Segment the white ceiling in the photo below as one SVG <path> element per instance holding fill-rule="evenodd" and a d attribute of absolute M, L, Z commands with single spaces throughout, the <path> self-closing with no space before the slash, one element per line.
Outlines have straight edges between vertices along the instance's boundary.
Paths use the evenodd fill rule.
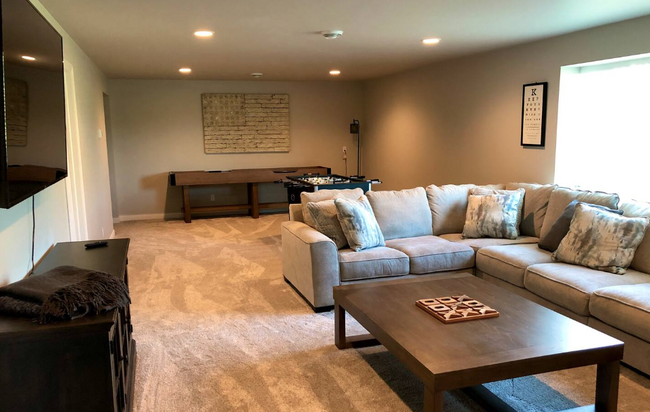
<path fill-rule="evenodd" d="M 40 0 L 43 4 L 109 78 L 204 79 L 250 79 L 251 72 L 263 72 L 265 80 L 305 80 L 328 79 L 330 69 L 342 70 L 340 80 L 360 80 L 393 73 L 439 60 L 547 37 L 650 14 L 650 1 L 646 0 L 91 0 Z M 337 40 L 326 40 L 317 33 L 329 29 L 344 29 L 345 35 Z M 214 30 L 216 36 L 209 40 L 197 40 L 192 33 L 198 29 Z M 421 39 L 426 37 L 441 37 L 443 42 L 436 46 L 422 46 Z M 190 66 L 194 71 L 189 77 L 177 73 L 181 66 Z"/>

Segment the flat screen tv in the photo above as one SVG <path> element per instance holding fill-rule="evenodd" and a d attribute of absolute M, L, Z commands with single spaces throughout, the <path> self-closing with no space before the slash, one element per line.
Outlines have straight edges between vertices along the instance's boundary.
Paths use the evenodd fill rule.
<path fill-rule="evenodd" d="M 0 137 L 0 208 L 10 208 L 61 180 L 67 176 L 66 127 L 64 85 L 63 49 L 62 37 L 34 7 L 28 0 L 0 0 L 1 42 L 3 58 L 2 67 L 3 116 Z"/>

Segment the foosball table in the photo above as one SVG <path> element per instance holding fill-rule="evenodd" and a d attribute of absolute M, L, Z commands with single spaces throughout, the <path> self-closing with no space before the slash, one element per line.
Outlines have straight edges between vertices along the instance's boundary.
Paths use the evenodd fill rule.
<path fill-rule="evenodd" d="M 282 181 L 287 189 L 288 203 L 293 204 L 301 202 L 300 197 L 300 193 L 305 192 L 314 192 L 320 190 L 337 190 L 361 188 L 365 193 L 370 190 L 372 185 L 382 183 L 377 179 L 365 179 L 365 177 L 350 176 L 350 177 L 334 174 L 328 174 L 316 175 L 306 174 L 308 175 L 288 176 Z"/>

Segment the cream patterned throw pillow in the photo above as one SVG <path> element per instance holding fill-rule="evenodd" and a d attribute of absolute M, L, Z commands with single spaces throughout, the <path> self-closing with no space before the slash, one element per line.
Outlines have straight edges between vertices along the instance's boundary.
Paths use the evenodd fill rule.
<path fill-rule="evenodd" d="M 384 238 L 367 197 L 364 195 L 357 200 L 338 198 L 334 200 L 337 210 L 338 218 L 350 248 L 358 252 L 362 250 L 380 246 L 385 246 Z"/>
<path fill-rule="evenodd" d="M 568 232 L 552 256 L 553 260 L 573 264 L 581 265 L 594 269 L 621 275 L 625 273 L 632 261 L 636 250 L 643 239 L 647 227 L 650 221 L 648 218 L 629 218 L 610 213 L 584 204 L 578 203 L 577 207 Z"/>
<path fill-rule="evenodd" d="M 497 238 L 516 239 L 519 235 L 519 220 L 521 212 L 522 202 L 525 191 L 520 189 L 509 193 L 484 195 L 470 195 L 468 201 L 468 206 L 464 228 L 462 234 L 464 238 Z"/>
<path fill-rule="evenodd" d="M 325 200 L 327 201 L 313 202 L 308 202 L 306 205 L 307 210 L 311 218 L 315 225 L 315 229 L 322 233 L 334 241 L 338 249 L 345 247 L 348 243 L 337 216 L 337 209 L 334 200 Z"/>

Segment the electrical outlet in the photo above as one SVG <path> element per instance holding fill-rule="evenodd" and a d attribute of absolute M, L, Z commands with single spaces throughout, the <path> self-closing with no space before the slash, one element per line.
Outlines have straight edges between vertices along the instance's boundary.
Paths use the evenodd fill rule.
<path fill-rule="evenodd" d="M 103 131 L 102 129 L 98 129 L 98 139 L 101 139 L 103 136 Z"/>
<path fill-rule="evenodd" d="M 105 235 L 105 230 L 102 226 L 102 236 L 104 239 Z"/>
<path fill-rule="evenodd" d="M 213 193 L 210 197 L 210 200 L 214 202 L 215 200 L 215 196 Z"/>
<path fill-rule="evenodd" d="M 343 152 L 343 157 L 342 157 L 344 160 L 347 159 L 347 147 L 345 146 L 344 145 L 342 150 Z"/>

